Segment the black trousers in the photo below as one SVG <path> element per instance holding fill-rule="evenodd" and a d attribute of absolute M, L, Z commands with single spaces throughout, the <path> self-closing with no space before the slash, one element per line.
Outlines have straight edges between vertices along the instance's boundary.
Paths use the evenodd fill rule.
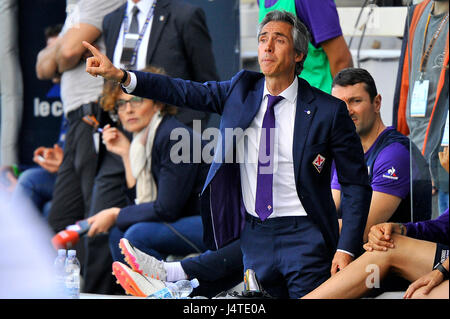
<path fill-rule="evenodd" d="M 79 220 L 87 218 L 104 209 L 112 207 L 123 207 L 130 203 L 123 189 L 125 180 L 122 161 L 113 154 L 109 153 L 99 160 L 94 144 L 93 127 L 85 123 L 80 118 L 69 121 L 69 126 L 66 136 L 64 151 L 64 158 L 58 173 L 53 193 L 53 198 L 48 220 L 50 225 L 56 233 Z M 111 272 L 112 259 L 108 242 L 108 235 L 99 235 L 92 238 L 83 237 L 75 248 L 82 267 L 82 271 L 84 282 L 83 293 L 113 294 L 123 292 L 119 285 L 115 284 L 115 279 Z"/>
<path fill-rule="evenodd" d="M 52 229 L 56 232 L 63 230 L 67 226 L 87 217 L 91 203 L 92 192 L 96 170 L 97 155 L 95 151 L 93 139 L 93 127 L 85 123 L 80 119 L 69 122 L 64 149 L 64 156 L 63 161 L 58 171 L 53 193 L 52 203 L 48 218 L 48 221 Z"/>
<path fill-rule="evenodd" d="M 93 139 L 93 131 L 92 127 L 85 123 L 80 119 L 69 121 L 69 126 L 66 135 L 66 139 L 64 149 L 64 157 L 61 165 L 58 171 L 56 180 L 53 191 L 52 202 L 48 218 L 48 223 L 55 233 L 60 231 L 73 224 L 77 221 L 88 217 L 88 213 L 91 202 L 96 166 L 97 156 L 94 146 Z M 86 268 L 85 255 L 85 247 L 81 239 L 74 248 L 77 252 L 77 256 L 81 265 L 81 271 L 84 272 Z"/>
<path fill-rule="evenodd" d="M 92 201 L 88 215 L 92 216 L 105 209 L 113 207 L 117 207 L 121 208 L 131 204 L 131 198 L 127 196 L 126 182 L 124 169 L 122 161 L 120 157 L 110 152 L 104 152 L 99 159 L 98 173 L 95 177 L 94 186 L 92 193 Z M 86 268 L 84 273 L 85 283 L 84 292 L 89 293 L 112 294 L 123 294 L 124 291 L 120 285 L 116 284 L 116 280 L 112 273 L 112 265 L 113 261 L 109 246 L 109 234 L 101 234 L 91 238 L 85 238 L 86 255 Z"/>

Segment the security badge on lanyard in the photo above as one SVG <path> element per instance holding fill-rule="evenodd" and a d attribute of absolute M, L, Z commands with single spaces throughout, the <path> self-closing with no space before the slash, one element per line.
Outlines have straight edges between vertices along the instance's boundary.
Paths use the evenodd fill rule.
<path fill-rule="evenodd" d="M 155 0 L 151 8 L 148 13 L 145 23 L 141 29 L 140 33 L 133 33 L 129 32 L 128 15 L 126 15 L 123 22 L 124 28 L 123 48 L 121 57 L 120 62 L 123 65 L 128 69 L 135 68 L 137 60 L 137 54 L 144 35 L 148 25 L 153 15 L 157 0 Z"/>
<path fill-rule="evenodd" d="M 120 63 L 126 66 L 134 66 L 136 62 L 132 60 L 134 59 L 133 58 L 136 46 L 137 43 L 139 38 L 139 34 L 131 33 L 126 33 L 124 37 L 122 53 Z"/>
<path fill-rule="evenodd" d="M 438 37 L 447 21 L 449 17 L 448 12 L 442 20 L 438 28 L 433 35 L 431 40 L 426 50 L 425 51 L 425 46 L 427 30 L 429 25 L 431 14 L 434 8 L 434 2 L 433 7 L 430 11 L 426 25 L 424 33 L 424 37 L 422 50 L 422 54 L 420 66 L 420 75 L 419 80 L 416 80 L 414 84 L 410 107 L 411 111 L 411 117 L 425 117 L 426 115 L 428 101 L 429 81 L 424 79 L 425 69 L 429 57 Z"/>
<path fill-rule="evenodd" d="M 441 146 L 449 146 L 449 112 L 447 112 L 447 116 L 445 125 L 444 130 L 443 136 L 441 144 Z"/>

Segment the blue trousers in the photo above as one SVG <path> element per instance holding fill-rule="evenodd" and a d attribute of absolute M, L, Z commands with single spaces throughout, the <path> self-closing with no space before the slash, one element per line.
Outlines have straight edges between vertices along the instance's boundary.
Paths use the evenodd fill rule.
<path fill-rule="evenodd" d="M 111 253 L 114 261 L 118 261 L 125 262 L 118 245 L 121 238 L 126 238 L 133 245 L 140 250 L 160 260 L 164 259 L 169 255 L 176 255 L 183 256 L 192 253 L 202 252 L 206 250 L 203 240 L 203 229 L 201 217 L 199 215 L 181 218 L 175 222 L 168 224 L 172 227 L 179 233 L 186 238 L 201 251 L 198 251 L 178 235 L 169 227 L 165 224 L 160 222 L 143 222 L 132 225 L 124 232 L 115 227 L 110 230 L 109 239 Z"/>
<path fill-rule="evenodd" d="M 56 174 L 53 174 L 40 167 L 26 169 L 20 176 L 13 194 L 12 199 L 13 203 L 15 202 L 19 203 L 25 199 L 30 199 L 36 208 L 41 212 L 43 217 L 47 218 L 50 208 L 54 186 L 56 179 Z"/>
<path fill-rule="evenodd" d="M 298 298 L 303 296 L 314 289 L 329 278 L 333 255 L 327 247 L 320 231 L 309 217 L 289 217 L 269 218 L 264 221 L 247 214 L 245 226 L 241 236 L 241 247 L 243 255 L 244 270 L 253 269 L 263 288 L 274 298 Z"/>
<path fill-rule="evenodd" d="M 215 251 L 208 250 L 198 256 L 181 260 L 181 266 L 190 279 L 197 278 L 200 283 L 199 287 L 194 289 L 193 295 L 201 295 L 211 298 L 215 296 L 219 293 L 230 289 L 243 281 L 243 273 L 242 254 L 240 244 L 240 240 L 238 239 L 223 247 Z"/>

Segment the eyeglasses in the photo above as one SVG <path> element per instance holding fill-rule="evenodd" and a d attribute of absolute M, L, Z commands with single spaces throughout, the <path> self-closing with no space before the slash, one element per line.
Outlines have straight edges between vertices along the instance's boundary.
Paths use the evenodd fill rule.
<path fill-rule="evenodd" d="M 120 99 L 116 100 L 115 109 L 118 112 L 123 112 L 127 109 L 126 108 L 127 103 L 130 103 L 131 108 L 134 109 L 135 109 L 141 106 L 144 99 L 140 97 L 135 96 L 128 100 Z"/>

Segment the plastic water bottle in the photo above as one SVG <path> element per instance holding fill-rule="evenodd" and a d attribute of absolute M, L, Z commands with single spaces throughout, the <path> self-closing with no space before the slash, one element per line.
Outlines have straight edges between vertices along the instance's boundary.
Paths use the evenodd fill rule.
<path fill-rule="evenodd" d="M 57 293 L 61 298 L 65 296 L 65 268 L 66 254 L 66 250 L 64 249 L 59 249 L 57 253 L 59 253 L 58 254 L 54 262 L 54 271 L 55 277 L 56 291 Z"/>
<path fill-rule="evenodd" d="M 199 281 L 195 278 L 191 280 L 182 280 L 175 282 L 166 282 L 166 287 L 157 291 L 153 294 L 147 297 L 153 299 L 184 299 L 188 297 L 192 293 L 193 289 L 199 286 Z"/>
<path fill-rule="evenodd" d="M 65 282 L 66 294 L 69 298 L 76 299 L 80 298 L 80 264 L 76 256 L 76 250 L 69 250 L 65 265 L 65 275 L 66 273 Z"/>

